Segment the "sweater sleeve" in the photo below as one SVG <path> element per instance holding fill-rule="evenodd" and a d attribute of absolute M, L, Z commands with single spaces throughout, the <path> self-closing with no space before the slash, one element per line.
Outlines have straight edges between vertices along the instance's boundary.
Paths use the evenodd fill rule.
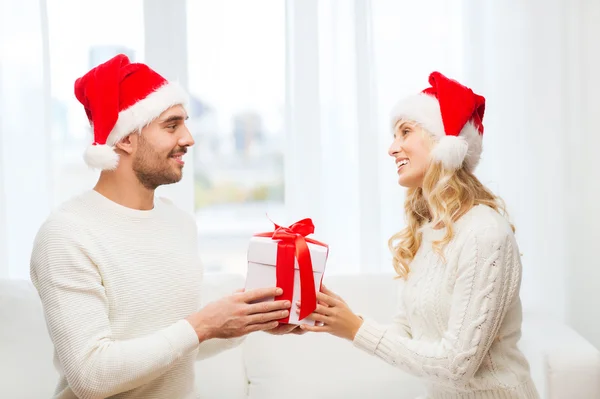
<path fill-rule="evenodd" d="M 487 228 L 472 233 L 459 255 L 457 277 L 454 289 L 447 330 L 443 333 L 443 338 L 437 341 L 425 341 L 413 339 L 393 329 L 385 328 L 370 320 L 365 320 L 354 340 L 354 345 L 413 375 L 444 385 L 459 386 L 474 376 L 496 336 L 520 283 L 521 269 L 517 246 L 511 234 L 501 231 L 497 228 Z"/>
<path fill-rule="evenodd" d="M 76 239 L 77 234 L 62 223 L 46 223 L 40 230 L 34 244 L 30 268 L 32 282 L 38 291 L 43 307 L 49 333 L 66 379 L 74 393 L 81 398 L 92 399 L 109 397 L 135 388 L 151 381 L 169 369 L 176 360 L 198 348 L 198 339 L 191 325 L 185 320 L 180 320 L 154 333 L 134 339 L 118 340 L 113 338 L 108 313 L 109 306 L 99 271 Z"/>
<path fill-rule="evenodd" d="M 240 345 L 244 341 L 245 337 L 237 337 L 239 338 L 219 339 L 216 338 L 205 341 L 200 344 L 197 356 L 197 360 L 203 360 L 217 355 L 227 350 L 232 349 Z"/>

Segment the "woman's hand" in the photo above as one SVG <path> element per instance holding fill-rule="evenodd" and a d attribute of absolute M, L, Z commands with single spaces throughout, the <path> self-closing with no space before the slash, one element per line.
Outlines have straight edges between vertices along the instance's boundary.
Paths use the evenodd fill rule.
<path fill-rule="evenodd" d="M 308 318 L 316 321 L 315 326 L 305 325 L 301 325 L 301 330 L 316 332 L 326 332 L 339 337 L 352 341 L 361 326 L 363 322 L 362 318 L 353 313 L 344 300 L 338 295 L 328 289 L 322 285 L 322 292 L 317 293 L 318 304 L 315 310 Z M 302 305 L 298 302 L 298 309 Z"/>

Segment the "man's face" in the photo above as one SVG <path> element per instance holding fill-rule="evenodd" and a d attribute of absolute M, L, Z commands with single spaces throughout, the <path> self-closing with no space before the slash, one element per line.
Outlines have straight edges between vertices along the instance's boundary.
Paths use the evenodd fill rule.
<path fill-rule="evenodd" d="M 185 124 L 187 115 L 182 106 L 178 105 L 165 110 L 155 121 L 143 128 L 141 134 L 137 136 L 137 144 L 133 153 L 132 167 L 139 181 L 148 189 L 155 189 L 161 185 L 176 183 L 181 180 L 184 163 L 182 159 L 188 147 L 194 145 L 194 140 Z"/>

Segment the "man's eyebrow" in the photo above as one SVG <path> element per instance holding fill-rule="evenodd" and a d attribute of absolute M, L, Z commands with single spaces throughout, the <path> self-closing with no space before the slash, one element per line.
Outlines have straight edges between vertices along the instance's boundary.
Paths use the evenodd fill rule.
<path fill-rule="evenodd" d="M 186 116 L 177 115 L 173 115 L 160 122 L 162 124 L 174 122 L 177 122 L 186 120 L 190 117 Z"/>

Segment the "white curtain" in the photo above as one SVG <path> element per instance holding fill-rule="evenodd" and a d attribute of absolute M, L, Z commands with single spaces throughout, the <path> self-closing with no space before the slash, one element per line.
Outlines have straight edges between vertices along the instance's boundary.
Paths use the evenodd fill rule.
<path fill-rule="evenodd" d="M 430 71 L 438 70 L 467 84 L 487 98 L 483 159 L 476 174 L 506 201 L 523 255 L 524 273 L 522 295 L 526 308 L 567 320 L 600 347 L 600 322 L 590 316 L 600 304 L 600 264 L 596 250 L 600 237 L 600 216 L 596 203 L 600 193 L 600 173 L 594 161 L 600 139 L 592 117 L 600 112 L 598 96 L 600 61 L 599 38 L 600 1 L 535 0 L 520 1 L 434 0 L 419 2 L 404 0 L 286 0 L 285 111 L 285 212 L 275 216 L 283 223 L 310 216 L 316 224 L 315 238 L 328 242 L 332 250 L 327 273 L 392 273 L 387 238 L 403 227 L 403 189 L 397 186 L 394 166 L 386 151 L 391 139 L 387 122 L 390 108 L 399 98 L 424 88 Z M 151 62 L 168 77 L 188 82 L 197 72 L 188 68 L 188 53 L 195 50 L 185 25 L 187 1 L 179 0 L 172 5 L 158 0 L 129 2 L 129 25 L 112 18 L 107 22 L 80 26 L 77 30 L 49 34 L 45 0 L 0 1 L 0 277 L 27 278 L 29 256 L 34 235 L 51 208 L 77 190 L 93 185 L 95 174 L 82 172 L 80 156 L 86 143 L 83 135 L 69 139 L 70 148 L 55 145 L 62 131 L 56 119 L 65 116 L 52 108 L 51 92 L 68 97 L 73 77 L 87 66 L 86 50 L 72 49 L 82 60 L 78 67 L 62 62 L 67 35 L 91 43 L 112 33 L 111 42 L 133 50 L 139 60 Z M 193 211 L 193 176 L 188 175 L 182 185 L 165 189 L 183 208 Z M 84 12 L 80 2 L 51 0 L 50 17 Z M 79 129 L 82 117 L 68 121 L 69 131 Z M 163 19 L 172 30 L 170 36 L 164 36 Z M 117 8 L 119 3 L 102 2 L 104 8 Z M 89 30 L 96 32 L 86 39 L 79 37 Z"/>
<path fill-rule="evenodd" d="M 570 173 L 566 139 L 581 134 L 568 129 L 569 105 L 574 99 L 568 98 L 566 78 L 572 73 L 564 61 L 567 54 L 565 13 L 567 2 L 544 2 L 544 11 L 540 13 L 534 1 L 524 2 L 511 1 L 501 3 L 472 1 L 465 11 L 469 21 L 465 56 L 468 82 L 487 95 L 488 105 L 484 138 L 485 154 L 479 174 L 506 202 L 511 216 L 516 226 L 524 268 L 522 296 L 527 305 L 563 318 L 565 313 L 567 259 L 566 230 L 566 186 Z"/>
<path fill-rule="evenodd" d="M 50 210 L 52 181 L 49 125 L 50 111 L 50 84 L 48 74 L 48 41 L 45 2 L 37 0 L 12 1 L 2 0 L 0 4 L 0 275 L 15 278 L 28 278 L 30 249 L 37 229 Z"/>
<path fill-rule="evenodd" d="M 331 249 L 327 273 L 367 273 L 392 272 L 387 239 L 403 227 L 403 190 L 398 186 L 394 163 L 386 153 L 392 137 L 388 122 L 390 109 L 401 97 L 425 88 L 429 71 L 437 69 L 460 79 L 462 72 L 461 7 L 453 7 L 454 1 L 437 0 L 432 3 L 390 0 L 320 1 L 289 2 L 289 54 L 288 67 L 289 103 L 287 169 L 287 208 L 294 219 L 309 216 L 316 222 L 316 236 L 329 243 Z"/>
<path fill-rule="evenodd" d="M 290 53 L 302 59 L 292 66 L 309 66 L 289 76 L 298 85 L 297 75 L 307 77 L 293 98 L 291 134 L 295 142 L 286 155 L 292 169 L 287 181 L 301 181 L 298 187 L 290 189 L 290 211 L 315 216 L 320 234 L 333 245 L 329 272 L 366 272 L 391 270 L 385 240 L 403 226 L 403 190 L 395 185 L 395 172 L 385 153 L 390 140 L 387 119 L 389 109 L 400 97 L 426 87 L 428 73 L 436 69 L 458 79 L 487 97 L 483 158 L 476 175 L 505 200 L 523 255 L 524 274 L 521 294 L 526 311 L 569 321 L 589 339 L 600 347 L 600 322 L 589 316 L 600 303 L 597 283 L 600 279 L 600 262 L 595 251 L 600 235 L 596 201 L 600 193 L 600 171 L 593 161 L 599 139 L 591 117 L 600 111 L 598 98 L 600 54 L 594 38 L 600 37 L 597 21 L 600 14 L 600 2 L 540 1 L 535 0 L 494 2 L 441 0 L 422 2 L 374 0 L 352 2 L 292 2 L 304 26 L 293 28 L 299 47 Z M 311 27 L 317 10 L 322 20 L 317 37 Z M 312 162 L 300 172 L 294 169 L 309 158 Z"/>
<path fill-rule="evenodd" d="M 596 345 L 600 347 L 600 322 L 589 316 L 600 304 L 597 282 L 600 278 L 600 263 L 595 250 L 600 238 L 597 227 L 600 221 L 596 200 L 600 193 L 600 171 L 593 161 L 600 141 L 592 117 L 600 111 L 600 101 L 595 94 L 600 85 L 596 71 L 600 65 L 600 51 L 594 38 L 600 37 L 597 21 L 600 16 L 600 1 L 525 1 L 482 2 L 470 0 L 465 3 L 466 28 L 465 77 L 468 82 L 487 95 L 489 107 L 486 118 L 485 151 L 480 176 L 505 199 L 516 226 L 524 264 L 523 298 L 528 307 L 569 321 Z"/>

